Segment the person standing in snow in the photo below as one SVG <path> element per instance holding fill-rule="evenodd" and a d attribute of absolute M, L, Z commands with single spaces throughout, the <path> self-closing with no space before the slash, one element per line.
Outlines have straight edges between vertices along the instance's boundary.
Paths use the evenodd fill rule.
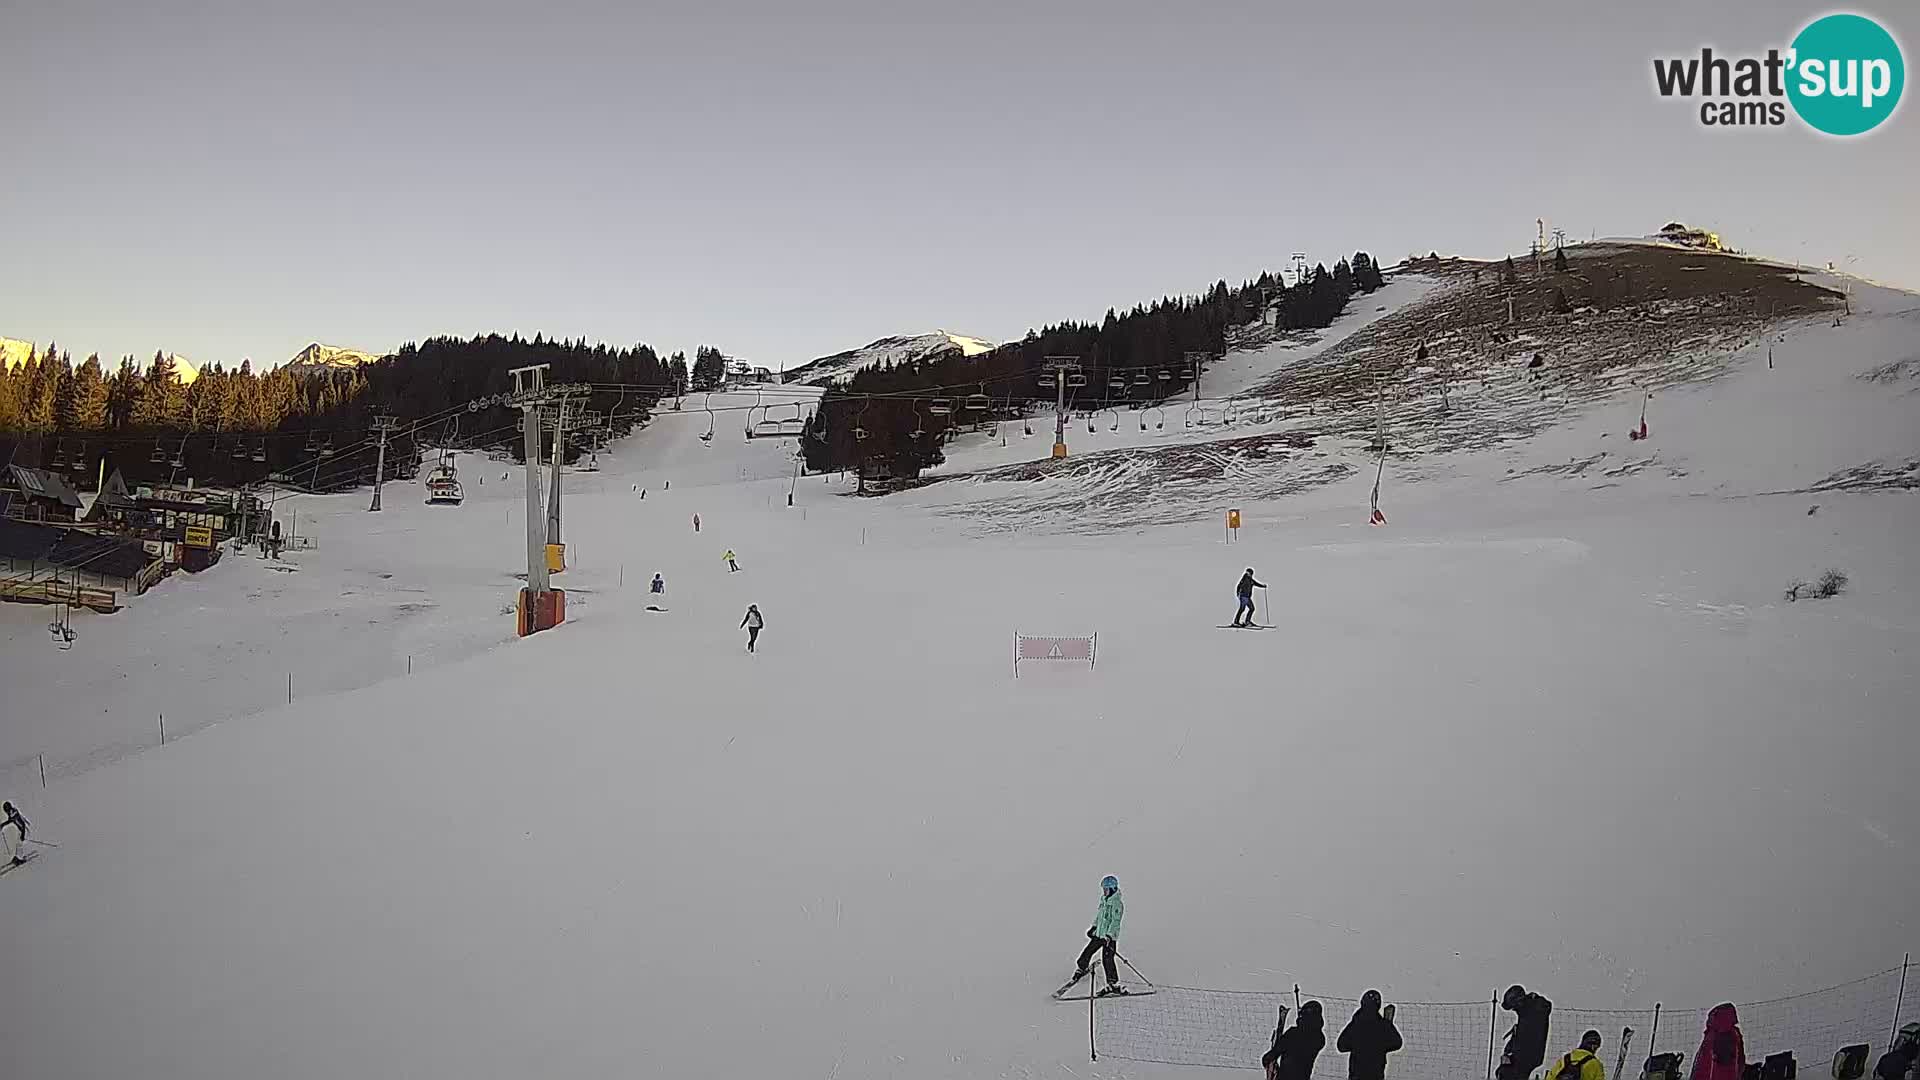
<path fill-rule="evenodd" d="M 1254 605 L 1251 592 L 1256 587 L 1265 588 L 1264 584 L 1256 581 L 1252 567 L 1247 569 L 1236 587 L 1238 606 L 1231 626 L 1242 627 L 1253 625 Z"/>
<path fill-rule="evenodd" d="M 1738 1023 L 1737 1009 L 1730 1003 L 1723 1003 L 1709 1010 L 1702 1041 L 1695 1057 L 1691 1073 L 1692 1080 L 1741 1080 L 1746 1064 L 1743 1039 Z"/>
<path fill-rule="evenodd" d="M 697 535 L 700 531 L 700 517 L 696 512 L 692 517 L 693 530 Z"/>
<path fill-rule="evenodd" d="M 1516 1014 L 1496 1076 L 1497 1080 L 1526 1080 L 1544 1061 L 1548 1037 L 1552 1002 L 1540 995 L 1528 992 L 1522 985 L 1516 984 L 1508 988 L 1501 1000 L 1501 1007 Z"/>
<path fill-rule="evenodd" d="M 1901 1027 L 1892 1046 L 1877 1062 L 1873 1075 L 1875 1080 L 1902 1080 L 1909 1075 L 1920 1060 L 1920 1022 L 1906 1024 Z"/>
<path fill-rule="evenodd" d="M 1324 1023 L 1321 1002 L 1310 1000 L 1302 1005 L 1294 1027 L 1285 1031 L 1286 1007 L 1282 1006 L 1272 1045 L 1261 1060 L 1269 1080 L 1310 1080 L 1317 1056 L 1325 1046 Z"/>
<path fill-rule="evenodd" d="M 1393 1021 L 1393 1007 L 1388 1005 L 1383 1013 L 1380 992 L 1370 989 L 1364 993 L 1357 1009 L 1338 1037 L 1336 1049 L 1348 1055 L 1348 1073 L 1350 1080 L 1381 1080 L 1385 1077 L 1388 1055 L 1401 1049 L 1403 1045 L 1402 1038 Z"/>
<path fill-rule="evenodd" d="M 729 567 L 729 572 L 738 572 L 739 568 L 737 565 L 735 553 L 730 548 L 723 554 L 723 558 L 727 563 Z"/>
<path fill-rule="evenodd" d="M 30 824 L 11 802 L 0 803 L 0 812 L 4 812 L 4 818 L 0 820 L 0 845 L 4 845 L 6 860 L 14 866 L 24 862 L 27 854 L 24 846 L 29 834 Z"/>
<path fill-rule="evenodd" d="M 747 648 L 750 653 L 755 652 L 758 634 L 765 624 L 757 605 L 750 604 L 743 619 L 741 626 L 747 629 L 749 634 Z"/>
<path fill-rule="evenodd" d="M 1095 953 L 1101 954 L 1108 987 L 1100 993 L 1109 994 L 1118 992 L 1118 980 L 1115 959 L 1118 934 L 1124 912 L 1124 905 L 1116 876 L 1108 875 L 1102 880 L 1102 898 L 1099 903 L 1095 921 L 1088 931 L 1089 943 L 1078 958 L 1074 975 L 1068 985 L 1087 975 Z"/>
<path fill-rule="evenodd" d="M 1598 1056 L 1603 1040 L 1599 1031 L 1590 1029 L 1583 1034 L 1579 1047 L 1566 1054 L 1546 1074 L 1545 1080 L 1605 1080 L 1604 1066 Z"/>

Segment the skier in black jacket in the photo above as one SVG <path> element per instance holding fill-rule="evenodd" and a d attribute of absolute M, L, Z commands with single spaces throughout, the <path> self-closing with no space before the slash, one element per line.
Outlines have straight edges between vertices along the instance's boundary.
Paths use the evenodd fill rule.
<path fill-rule="evenodd" d="M 1261 1058 L 1269 1080 L 1310 1080 L 1317 1056 L 1325 1046 L 1324 1023 L 1320 1001 L 1310 1000 L 1302 1005 L 1294 1027 L 1285 1030 L 1285 1006 L 1281 1007 L 1280 1025 L 1276 1030 L 1271 1048 Z"/>
<path fill-rule="evenodd" d="M 1516 1014 L 1516 1020 L 1510 1032 L 1500 1066 L 1496 1073 L 1497 1080 L 1524 1080 L 1544 1062 L 1549 1034 L 1549 1022 L 1552 1003 L 1541 995 L 1528 992 L 1523 986 L 1516 984 L 1508 989 L 1502 997 L 1501 1007 Z"/>
<path fill-rule="evenodd" d="M 1349 1080 L 1383 1080 L 1386 1072 L 1387 1055 L 1402 1049 L 1403 1041 L 1393 1022 L 1391 1005 L 1383 1015 L 1381 1008 L 1381 994 L 1376 990 L 1369 990 L 1364 993 L 1357 1009 L 1337 1039 L 1337 1050 L 1349 1055 Z"/>
<path fill-rule="evenodd" d="M 1264 584 L 1255 580 L 1253 568 L 1248 568 L 1236 586 L 1237 610 L 1231 625 L 1235 627 L 1243 627 L 1252 625 L 1254 614 L 1254 606 L 1252 598 L 1252 591 L 1255 587 L 1266 588 Z"/>

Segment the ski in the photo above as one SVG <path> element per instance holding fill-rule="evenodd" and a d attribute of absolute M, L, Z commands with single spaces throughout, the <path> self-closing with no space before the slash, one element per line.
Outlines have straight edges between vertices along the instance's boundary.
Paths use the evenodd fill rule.
<path fill-rule="evenodd" d="M 1241 629 L 1262 630 L 1274 628 L 1271 624 L 1251 624 L 1243 625 L 1223 624 L 1216 627 L 1224 629 Z"/>
<path fill-rule="evenodd" d="M 1082 979 L 1086 977 L 1087 973 L 1083 973 L 1076 975 L 1062 985 L 1056 990 L 1050 996 L 1057 1000 L 1062 1000 L 1067 991 L 1071 989 Z"/>
<path fill-rule="evenodd" d="M 1624 1071 L 1635 1030 L 1631 1026 L 1627 1026 L 1622 1029 L 1618 1060 L 1614 1075 L 1617 1080 L 1625 1076 Z"/>
<path fill-rule="evenodd" d="M 1055 999 L 1061 1001 L 1086 1001 L 1090 996 L 1097 1000 L 1104 1000 L 1122 998 L 1151 996 L 1156 992 L 1154 988 L 1134 989 L 1122 987 L 1117 990 L 1109 992 L 1105 991 L 1099 992 L 1089 995 L 1084 993 L 1069 995 L 1065 994 L 1057 995 Z"/>
<path fill-rule="evenodd" d="M 0 876 L 3 876 L 22 866 L 38 857 L 38 852 L 30 852 L 20 857 L 21 861 L 16 863 L 9 860 L 5 865 L 0 865 Z"/>

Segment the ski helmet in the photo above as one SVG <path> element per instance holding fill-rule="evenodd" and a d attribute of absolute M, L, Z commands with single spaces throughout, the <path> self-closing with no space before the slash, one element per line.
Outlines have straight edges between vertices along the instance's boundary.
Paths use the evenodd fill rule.
<path fill-rule="evenodd" d="M 1102 879 L 1101 886 L 1103 890 L 1117 890 L 1119 886 L 1118 878 L 1112 875 L 1107 875 Z"/>

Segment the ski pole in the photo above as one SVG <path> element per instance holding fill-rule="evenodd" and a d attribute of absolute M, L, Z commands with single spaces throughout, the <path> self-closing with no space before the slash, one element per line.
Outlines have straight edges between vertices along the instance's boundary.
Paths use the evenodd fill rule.
<path fill-rule="evenodd" d="M 1115 954 L 1127 967 L 1131 971 L 1144 983 L 1149 986 L 1154 986 L 1150 979 L 1146 978 L 1122 953 L 1121 955 L 1116 948 Z"/>
<path fill-rule="evenodd" d="M 29 837 L 24 840 L 25 843 L 31 843 L 53 848 L 60 847 L 57 843 L 45 841 Z"/>

